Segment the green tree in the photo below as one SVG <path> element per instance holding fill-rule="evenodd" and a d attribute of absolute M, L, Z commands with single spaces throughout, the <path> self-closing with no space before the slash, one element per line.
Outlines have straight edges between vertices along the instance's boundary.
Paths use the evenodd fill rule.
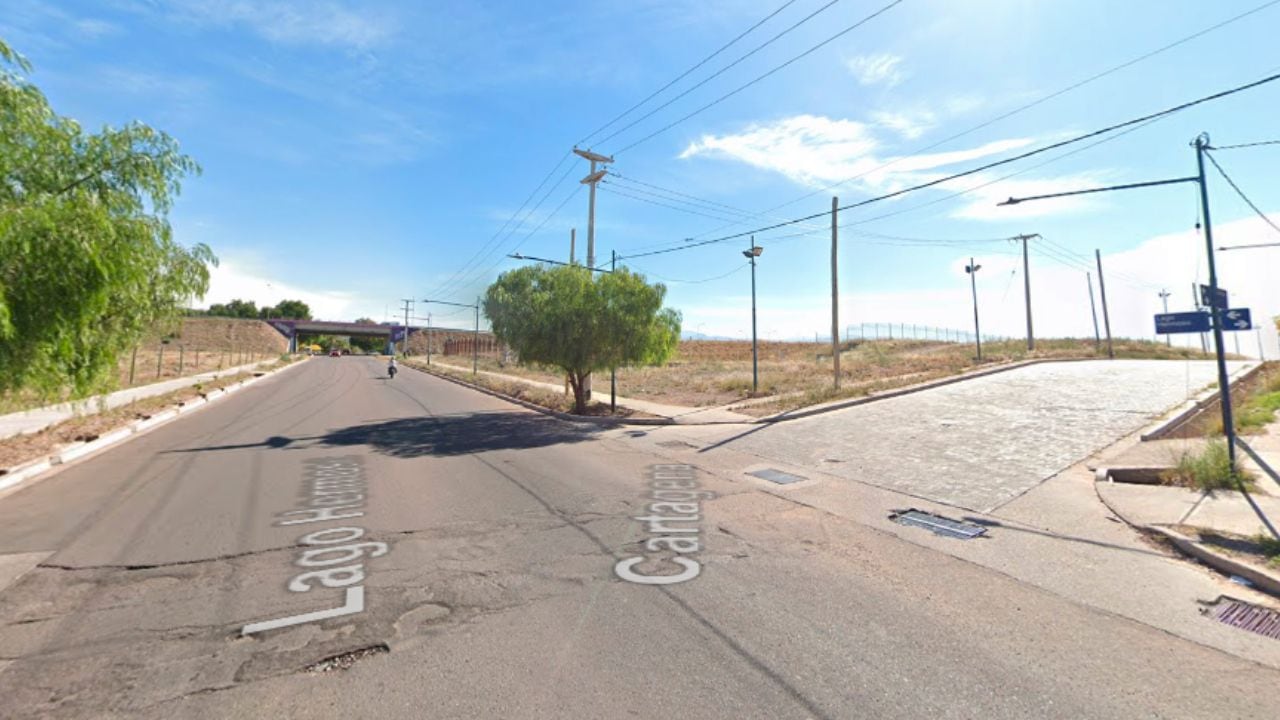
<path fill-rule="evenodd" d="M 270 309 L 270 317 L 276 318 L 297 319 L 309 320 L 312 319 L 310 308 L 306 303 L 300 300 L 283 300 L 274 307 Z"/>
<path fill-rule="evenodd" d="M 31 66 L 0 40 L 0 393 L 24 388 L 48 397 L 65 393 L 80 397 L 106 387 L 114 377 L 118 356 L 144 334 L 169 327 L 189 302 L 207 292 L 210 266 L 217 261 L 207 246 L 184 247 L 175 242 L 166 216 L 180 190 L 181 179 L 200 170 L 171 137 L 139 122 L 89 133 L 73 120 L 56 114 L 41 91 L 25 78 Z"/>
<path fill-rule="evenodd" d="M 648 284 L 642 276 L 625 269 L 592 277 L 592 273 L 579 266 L 528 266 L 504 273 L 487 290 L 482 306 L 496 337 L 516 351 L 521 362 L 555 366 L 567 372 L 575 397 L 575 413 L 586 412 L 584 381 L 591 372 L 625 366 L 663 364 L 674 351 L 679 338 L 681 318 L 676 310 L 662 308 L 667 288 L 661 284 Z"/>
<path fill-rule="evenodd" d="M 386 347 L 387 341 L 386 337 L 378 336 L 367 337 L 363 336 L 351 336 L 350 341 L 351 347 L 367 352 L 380 352 Z M 379 324 L 371 318 L 360 318 L 355 320 L 355 324 L 374 325 Z"/>
<path fill-rule="evenodd" d="M 254 301 L 248 300 L 234 299 L 225 304 L 217 303 L 211 304 L 208 311 L 209 316 L 251 319 L 260 318 L 260 312 Z"/>

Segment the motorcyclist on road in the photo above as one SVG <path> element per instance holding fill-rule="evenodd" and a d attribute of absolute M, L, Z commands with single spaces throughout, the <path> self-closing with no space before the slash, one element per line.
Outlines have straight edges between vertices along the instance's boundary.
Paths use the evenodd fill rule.
<path fill-rule="evenodd" d="M 393 354 L 389 359 L 388 370 L 388 375 L 393 378 L 397 371 L 397 366 L 396 359 Z"/>

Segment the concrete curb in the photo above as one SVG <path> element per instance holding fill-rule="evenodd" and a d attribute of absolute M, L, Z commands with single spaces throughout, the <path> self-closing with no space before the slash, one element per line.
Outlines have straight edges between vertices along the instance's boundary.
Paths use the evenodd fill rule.
<path fill-rule="evenodd" d="M 1228 575 L 1238 575 L 1251 581 L 1258 590 L 1280 598 L 1280 576 L 1240 562 L 1228 556 L 1214 552 L 1203 545 L 1169 528 L 1160 525 L 1135 523 L 1108 501 L 1103 494 L 1097 491 L 1097 484 L 1103 480 L 1097 480 L 1094 485 L 1095 495 L 1107 510 L 1133 529 L 1144 535 L 1155 535 L 1168 540 L 1184 555 L 1195 559 L 1212 568 Z M 1106 470 L 1099 468 L 1097 472 L 1096 478 L 1105 478 Z"/>
<path fill-rule="evenodd" d="M 402 367 L 407 367 L 432 376 L 446 380 L 475 391 L 513 403 L 537 412 L 564 420 L 614 426 L 619 425 L 676 425 L 675 420 L 668 418 L 623 418 L 592 416 L 582 416 L 561 412 L 472 383 L 444 373 L 435 372 L 416 365 L 405 363 Z"/>
<path fill-rule="evenodd" d="M 237 390 L 305 363 L 304 359 L 269 372 L 264 372 L 225 388 L 220 392 L 211 392 L 205 396 L 159 412 L 143 420 L 131 421 L 98 437 L 94 440 L 65 447 L 45 457 L 16 466 L 0 474 L 0 497 L 12 493 L 29 482 L 51 476 L 68 465 L 130 440 L 172 420 L 209 405 L 215 400 L 226 396 Z"/>
<path fill-rule="evenodd" d="M 1158 421 L 1141 433 L 1140 440 L 1144 442 L 1161 439 L 1178 428 L 1215 401 L 1220 393 L 1216 386 L 1203 391 L 1177 408 L 1172 416 Z M 1229 380 L 1233 384 L 1247 379 L 1262 368 L 1262 362 L 1250 367 L 1241 369 L 1230 375 Z"/>
<path fill-rule="evenodd" d="M 1230 557 L 1210 550 L 1202 544 L 1171 529 L 1157 525 L 1149 525 L 1146 529 L 1167 538 L 1181 551 L 1226 574 L 1247 578 L 1258 589 L 1280 598 L 1280 576 L 1241 562 Z"/>

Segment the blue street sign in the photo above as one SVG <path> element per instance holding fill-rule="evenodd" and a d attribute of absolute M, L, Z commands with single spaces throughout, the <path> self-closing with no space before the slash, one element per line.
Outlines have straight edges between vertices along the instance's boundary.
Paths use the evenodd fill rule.
<path fill-rule="evenodd" d="M 1250 310 L 1245 308 L 1238 309 L 1229 309 L 1222 313 L 1222 326 L 1224 331 L 1242 331 L 1252 329 L 1251 316 Z"/>
<path fill-rule="evenodd" d="M 1155 315 L 1156 334 L 1198 333 L 1210 331 L 1211 325 L 1209 313 L 1198 312 L 1187 312 L 1160 314 Z"/>
<path fill-rule="evenodd" d="M 1199 286 L 1201 303 L 1202 307 L 1211 308 L 1226 309 L 1229 307 L 1228 294 L 1226 290 L 1218 287 L 1216 295 L 1212 292 L 1212 287 L 1202 284 Z"/>

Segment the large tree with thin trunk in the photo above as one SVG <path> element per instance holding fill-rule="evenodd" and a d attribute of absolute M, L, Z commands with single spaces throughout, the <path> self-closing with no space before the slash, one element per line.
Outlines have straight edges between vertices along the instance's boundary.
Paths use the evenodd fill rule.
<path fill-rule="evenodd" d="M 567 372 L 575 397 L 575 413 L 586 412 L 584 382 L 590 373 L 627 366 L 663 364 L 674 351 L 679 338 L 681 318 L 679 312 L 663 307 L 666 291 L 665 285 L 647 283 L 644 277 L 624 269 L 596 275 L 579 265 L 554 267 L 530 266 L 504 273 L 487 290 L 482 306 L 496 337 L 516 352 L 521 363 L 551 365 Z"/>
<path fill-rule="evenodd" d="M 44 396 L 89 394 L 112 383 L 118 356 L 145 334 L 163 330 L 180 316 L 184 306 L 207 290 L 213 255 L 206 246 L 184 247 L 174 241 L 167 216 L 183 177 L 200 170 L 171 137 L 140 123 L 88 132 L 72 119 L 56 114 L 41 91 L 26 79 L 29 64 L 0 40 L 0 393 L 20 389 Z"/>

